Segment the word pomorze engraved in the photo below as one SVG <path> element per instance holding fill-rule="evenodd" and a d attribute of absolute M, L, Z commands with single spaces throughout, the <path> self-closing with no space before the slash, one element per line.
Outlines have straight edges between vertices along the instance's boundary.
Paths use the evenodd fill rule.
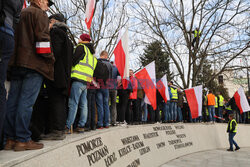
<path fill-rule="evenodd" d="M 166 133 L 166 135 L 172 135 L 176 134 L 175 130 L 168 130 L 170 131 L 165 131 Z"/>
<path fill-rule="evenodd" d="M 153 127 L 153 130 L 156 131 L 170 130 L 172 130 L 172 127 L 170 126 L 156 126 L 158 127 Z"/>
<path fill-rule="evenodd" d="M 134 135 L 136 136 L 131 136 L 121 139 L 121 142 L 124 144 L 122 145 L 126 145 L 136 141 L 139 141 L 140 140 L 138 136 L 139 135 Z"/>
<path fill-rule="evenodd" d="M 143 133 L 144 139 L 154 138 L 152 137 L 158 137 L 158 135 L 159 137 L 158 132 L 154 132 L 150 133 L 144 134 Z"/>
<path fill-rule="evenodd" d="M 103 146 L 105 147 L 99 149 L 92 153 L 88 155 L 87 156 L 89 163 L 90 166 L 95 163 L 102 159 L 104 157 L 108 155 L 109 153 L 107 146 Z"/>
<path fill-rule="evenodd" d="M 94 150 L 94 149 L 99 147 L 103 145 L 103 143 L 101 139 L 101 137 L 100 137 L 93 139 L 76 146 L 79 156 L 80 158 L 80 156 L 85 154 L 89 152 L 90 151 Z"/>

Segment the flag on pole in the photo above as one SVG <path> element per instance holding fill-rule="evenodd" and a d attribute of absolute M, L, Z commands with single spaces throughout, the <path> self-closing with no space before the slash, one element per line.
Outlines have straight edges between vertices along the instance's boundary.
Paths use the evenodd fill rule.
<path fill-rule="evenodd" d="M 201 116 L 202 116 L 202 85 L 198 86 L 188 89 L 185 90 L 186 96 L 189 106 L 191 114 L 193 119 L 198 117 Z"/>
<path fill-rule="evenodd" d="M 128 88 L 127 87 L 128 82 L 129 78 L 129 56 L 128 39 L 128 30 L 127 27 L 124 33 L 121 37 L 118 38 L 118 42 L 116 47 L 115 48 L 113 54 L 114 52 L 115 58 L 115 64 L 120 74 L 122 80 L 123 88 L 124 89 Z"/>
<path fill-rule="evenodd" d="M 156 83 L 155 66 L 155 62 L 153 61 L 144 68 L 135 74 L 136 77 L 140 83 L 144 91 L 146 96 L 145 97 L 145 101 L 146 103 L 151 105 L 155 111 L 157 107 L 156 96 Z"/>
<path fill-rule="evenodd" d="M 242 87 L 240 87 L 236 93 L 234 95 L 235 101 L 237 106 L 240 110 L 241 115 L 243 112 L 247 112 L 250 111 L 250 107 L 246 97 L 244 91 Z"/>
<path fill-rule="evenodd" d="M 95 0 L 88 0 L 88 4 L 87 2 L 85 17 L 87 18 L 85 18 L 85 22 L 87 26 L 88 29 L 90 29 L 91 25 L 94 12 L 95 6 L 95 2 L 96 4 Z"/>
<path fill-rule="evenodd" d="M 166 103 L 168 99 L 169 101 L 170 99 L 168 88 L 168 84 L 166 75 L 164 75 L 157 83 L 157 88 L 163 98 Z"/>
<path fill-rule="evenodd" d="M 24 0 L 23 7 L 23 9 L 27 7 L 26 0 Z"/>

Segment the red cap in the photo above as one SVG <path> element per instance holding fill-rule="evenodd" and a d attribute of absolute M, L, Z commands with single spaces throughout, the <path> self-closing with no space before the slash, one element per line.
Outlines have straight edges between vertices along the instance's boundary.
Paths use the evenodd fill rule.
<path fill-rule="evenodd" d="M 82 34 L 80 37 L 80 38 L 82 41 L 86 41 L 90 42 L 91 40 L 90 35 L 88 34 Z"/>

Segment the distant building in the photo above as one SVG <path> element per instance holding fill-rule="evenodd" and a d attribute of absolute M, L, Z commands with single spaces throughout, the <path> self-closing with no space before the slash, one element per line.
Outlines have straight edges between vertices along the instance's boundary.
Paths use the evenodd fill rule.
<path fill-rule="evenodd" d="M 233 97 L 234 93 L 240 88 L 238 87 L 243 87 L 243 88 L 246 92 L 248 89 L 248 83 L 247 76 L 239 75 L 240 74 L 236 71 L 226 71 L 228 72 L 223 72 L 223 74 L 219 75 L 218 78 L 218 83 L 224 85 L 224 87 L 228 89 L 229 97 Z"/>

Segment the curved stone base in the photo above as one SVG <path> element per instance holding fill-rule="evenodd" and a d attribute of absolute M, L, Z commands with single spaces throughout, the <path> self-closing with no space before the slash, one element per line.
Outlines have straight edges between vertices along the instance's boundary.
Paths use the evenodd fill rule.
<path fill-rule="evenodd" d="M 42 166 L 51 167 L 58 166 L 62 167 L 75 166 L 111 167 L 137 167 L 135 166 L 152 167 L 159 166 L 171 160 L 184 155 L 201 151 L 210 150 L 228 147 L 228 135 L 226 132 L 227 124 L 176 124 L 161 124 L 143 125 L 122 127 L 118 127 L 81 134 L 68 135 L 66 140 L 60 141 L 44 141 L 45 148 L 41 150 L 20 152 L 6 151 L 0 151 L 0 166 L 16 166 L 20 167 L 33 166 L 37 167 Z M 250 125 L 238 125 L 238 132 L 235 138 L 240 147 L 249 147 L 250 129 Z"/>

